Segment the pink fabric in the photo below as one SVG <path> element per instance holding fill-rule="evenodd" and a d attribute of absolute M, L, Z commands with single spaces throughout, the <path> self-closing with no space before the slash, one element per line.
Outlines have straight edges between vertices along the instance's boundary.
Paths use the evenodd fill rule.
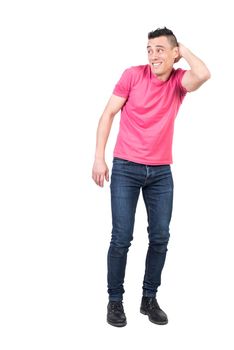
<path fill-rule="evenodd" d="M 180 106 L 187 92 L 181 85 L 181 80 L 185 71 L 181 69 L 174 69 L 166 82 L 161 81 L 152 73 L 149 65 L 142 65 L 129 68 L 124 71 L 119 81 L 114 88 L 113 94 L 119 96 L 128 98 L 121 111 L 120 127 L 114 151 L 114 156 L 138 163 L 153 165 L 166 164 L 170 164 L 173 162 L 172 157 L 172 146 L 174 126 L 174 121 Z"/>

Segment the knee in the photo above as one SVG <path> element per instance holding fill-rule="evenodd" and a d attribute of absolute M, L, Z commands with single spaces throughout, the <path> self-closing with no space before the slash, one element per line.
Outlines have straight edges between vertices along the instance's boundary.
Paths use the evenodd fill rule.
<path fill-rule="evenodd" d="M 152 242 L 149 245 L 150 249 L 155 252 L 157 253 L 161 253 L 162 254 L 166 253 L 168 249 L 167 248 L 168 243 L 163 243 L 163 244 Z"/>
<path fill-rule="evenodd" d="M 115 257 L 122 257 L 126 256 L 127 253 L 130 245 L 131 244 L 127 245 L 119 245 L 121 244 L 116 245 L 115 243 L 111 243 L 110 245 L 109 252 L 109 256 L 117 258 Z"/>
<path fill-rule="evenodd" d="M 161 253 L 165 253 L 167 250 L 167 248 L 170 236 L 169 232 L 167 230 L 165 231 L 161 231 L 156 234 L 150 235 L 149 236 L 149 244 L 152 249 L 157 252 Z"/>
<path fill-rule="evenodd" d="M 127 240 L 126 238 L 126 240 L 118 238 L 112 236 L 111 243 L 110 241 L 110 246 L 117 249 L 128 249 L 131 245 L 131 239 Z"/>
<path fill-rule="evenodd" d="M 128 249 L 130 246 L 133 239 L 133 233 L 132 229 L 119 229 L 113 228 L 112 233 L 110 245 L 114 247 L 120 249 Z"/>

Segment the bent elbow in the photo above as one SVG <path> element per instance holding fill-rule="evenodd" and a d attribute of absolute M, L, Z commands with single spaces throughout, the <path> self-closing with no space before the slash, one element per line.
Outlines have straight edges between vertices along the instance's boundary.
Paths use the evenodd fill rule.
<path fill-rule="evenodd" d="M 211 74 L 209 70 L 207 69 L 204 73 L 202 79 L 200 79 L 204 81 L 202 82 L 204 82 L 210 79 L 211 78 Z"/>
<path fill-rule="evenodd" d="M 209 70 L 206 75 L 206 80 L 209 80 L 211 78 L 211 74 Z"/>

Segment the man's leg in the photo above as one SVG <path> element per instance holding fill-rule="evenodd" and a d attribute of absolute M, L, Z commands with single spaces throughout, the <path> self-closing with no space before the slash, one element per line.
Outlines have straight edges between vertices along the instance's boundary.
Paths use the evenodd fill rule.
<path fill-rule="evenodd" d="M 112 220 L 112 236 L 108 253 L 108 285 L 109 301 L 122 301 L 122 296 L 124 292 L 124 287 L 123 287 L 128 250 L 131 244 L 133 237 L 133 233 L 136 207 L 139 196 L 140 186 L 139 182 L 135 179 L 134 168 L 129 161 L 127 161 L 114 158 L 111 179 L 111 198 Z"/>
<path fill-rule="evenodd" d="M 124 292 L 123 284 L 124 282 L 125 272 L 127 257 L 127 253 L 133 238 L 133 233 L 136 207 L 140 190 L 139 181 L 137 180 L 136 169 L 131 162 L 115 158 L 113 162 L 111 181 L 111 197 L 112 219 L 112 236 L 108 254 L 108 285 L 109 301 L 107 309 L 107 322 L 113 326 L 120 327 L 126 326 L 127 322 L 122 303 L 122 296 Z"/>
<path fill-rule="evenodd" d="M 148 314 L 150 320 L 155 323 L 162 324 L 167 324 L 167 316 L 159 307 L 155 298 L 158 288 L 161 283 L 161 274 L 165 262 L 167 251 L 167 247 L 170 235 L 169 232 L 169 226 L 172 214 L 173 198 L 173 180 L 170 167 L 169 165 L 164 165 L 162 166 L 152 166 L 149 170 L 149 175 L 150 175 L 146 184 L 143 188 L 143 196 L 147 211 L 148 221 L 148 229 L 149 245 L 146 259 L 145 274 L 143 284 L 143 296 L 141 310 L 142 313 Z"/>

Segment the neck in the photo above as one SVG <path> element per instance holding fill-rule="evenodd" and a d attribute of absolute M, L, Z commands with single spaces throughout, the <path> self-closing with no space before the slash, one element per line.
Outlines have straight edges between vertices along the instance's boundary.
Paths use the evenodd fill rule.
<path fill-rule="evenodd" d="M 160 75 L 158 75 L 153 72 L 153 73 L 159 80 L 163 81 L 167 81 L 170 76 L 173 69 L 172 67 L 172 69 L 164 74 Z"/>

